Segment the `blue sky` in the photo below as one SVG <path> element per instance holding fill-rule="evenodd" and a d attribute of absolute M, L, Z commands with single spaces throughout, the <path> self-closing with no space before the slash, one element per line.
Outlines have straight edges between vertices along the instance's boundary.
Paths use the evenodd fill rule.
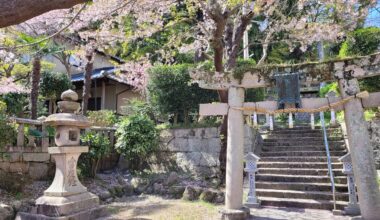
<path fill-rule="evenodd" d="M 369 15 L 366 20 L 365 26 L 375 26 L 380 27 L 380 0 L 378 0 L 376 8 L 370 9 Z"/>

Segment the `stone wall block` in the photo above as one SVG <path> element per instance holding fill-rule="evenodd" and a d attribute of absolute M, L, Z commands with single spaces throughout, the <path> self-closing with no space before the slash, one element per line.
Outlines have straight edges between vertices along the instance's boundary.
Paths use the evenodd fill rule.
<path fill-rule="evenodd" d="M 205 137 L 205 135 L 207 128 L 197 128 L 192 130 L 196 131 L 195 132 L 195 138 L 200 139 L 206 138 Z"/>
<path fill-rule="evenodd" d="M 23 159 L 24 161 L 37 162 L 46 162 L 50 160 L 50 156 L 49 153 L 23 153 Z"/>
<path fill-rule="evenodd" d="M 13 162 L 11 163 L 16 162 L 20 162 L 22 157 L 21 158 L 22 154 L 18 152 L 10 152 L 12 153 L 7 153 L 7 154 L 3 156 L 4 161 Z"/>
<path fill-rule="evenodd" d="M 168 143 L 170 142 L 175 138 L 174 133 L 172 130 L 166 129 L 164 131 L 163 129 L 160 133 L 160 141 L 163 143 Z"/>
<path fill-rule="evenodd" d="M 208 143 L 208 147 L 206 152 L 209 153 L 219 153 L 221 148 L 221 141 L 219 137 L 213 137 L 215 138 L 211 138 L 207 139 Z"/>
<path fill-rule="evenodd" d="M 0 162 L 0 170 L 2 170 L 6 172 L 9 172 L 10 168 L 10 162 Z"/>
<path fill-rule="evenodd" d="M 219 138 L 219 129 L 216 127 L 213 127 L 209 128 L 205 128 L 205 136 L 203 137 L 208 138 Z"/>
<path fill-rule="evenodd" d="M 202 156 L 201 157 L 200 161 L 199 166 L 206 166 L 211 167 L 218 166 L 219 162 L 219 160 L 218 155 L 214 154 L 206 153 L 201 153 Z"/>
<path fill-rule="evenodd" d="M 44 163 L 38 163 L 32 162 L 34 163 L 30 163 L 29 170 L 29 176 L 34 180 L 43 180 L 47 178 L 48 176 L 49 167 L 48 164 Z"/>
<path fill-rule="evenodd" d="M 189 138 L 187 147 L 185 146 L 183 146 L 182 151 L 193 152 L 202 152 L 203 150 L 203 149 L 207 148 L 207 141 L 203 141 L 202 139 L 194 138 Z"/>
<path fill-rule="evenodd" d="M 174 143 L 174 148 L 175 150 L 174 151 L 180 152 L 184 152 L 189 151 L 188 149 L 189 143 L 189 139 L 185 138 L 175 138 L 173 145 Z"/>
<path fill-rule="evenodd" d="M 28 173 L 29 167 L 29 163 L 15 162 L 16 163 L 11 163 L 10 165 L 9 172 L 14 173 Z"/>
<path fill-rule="evenodd" d="M 177 138 L 188 138 L 190 136 L 195 136 L 195 133 L 193 129 L 174 129 L 174 136 Z"/>
<path fill-rule="evenodd" d="M 374 149 L 374 157 L 377 170 L 378 169 L 380 169 L 380 120 L 378 119 L 370 122 L 368 128 L 369 126 L 370 140 Z"/>

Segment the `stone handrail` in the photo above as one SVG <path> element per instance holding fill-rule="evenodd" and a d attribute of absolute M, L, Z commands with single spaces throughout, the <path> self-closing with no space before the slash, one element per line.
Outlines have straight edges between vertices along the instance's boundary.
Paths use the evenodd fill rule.
<path fill-rule="evenodd" d="M 110 141 L 112 147 L 113 146 L 114 146 L 116 142 L 115 136 L 115 132 L 117 128 L 115 127 L 104 127 L 96 126 L 92 126 L 88 129 L 94 131 L 97 133 L 100 133 L 108 137 Z"/>
<path fill-rule="evenodd" d="M 17 148 L 30 147 L 41 147 L 41 152 L 47 152 L 47 150 L 49 146 L 50 141 L 49 140 L 48 133 L 46 127 L 41 120 L 36 120 L 21 118 L 17 118 L 13 117 L 9 119 L 14 123 L 18 124 L 17 131 L 17 145 L 16 143 Z M 34 129 L 40 132 L 42 137 L 39 139 L 32 135 L 27 135 L 28 143 L 25 143 L 25 131 L 24 129 L 27 125 L 30 129 Z"/>
<path fill-rule="evenodd" d="M 24 151 L 20 148 L 27 147 L 41 147 L 41 152 L 47 152 L 49 146 L 55 143 L 51 140 L 49 136 L 48 138 L 48 133 L 45 125 L 42 120 L 35 120 L 23 118 L 11 117 L 10 121 L 17 124 L 17 142 L 16 146 L 19 150 L 18 151 Z M 109 138 L 111 145 L 114 146 L 116 140 L 115 135 L 116 127 L 105 127 L 93 126 L 88 129 L 94 131 L 97 133 L 101 133 Z M 25 134 L 25 127 L 36 130 L 42 134 L 40 139 L 32 135 Z M 13 151 L 16 151 L 14 148 Z M 26 137 L 27 135 L 27 141 Z"/>

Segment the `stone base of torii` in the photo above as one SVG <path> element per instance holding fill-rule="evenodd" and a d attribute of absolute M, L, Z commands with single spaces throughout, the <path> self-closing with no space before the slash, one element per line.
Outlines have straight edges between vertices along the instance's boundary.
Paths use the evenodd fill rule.
<path fill-rule="evenodd" d="M 192 77 L 202 88 L 218 90 L 227 89 L 229 93 L 229 99 L 228 103 L 201 105 L 200 116 L 219 115 L 228 115 L 228 131 L 226 177 L 226 198 L 225 208 L 222 212 L 222 219 L 245 219 L 247 215 L 247 209 L 243 207 L 243 140 L 244 108 L 250 105 L 244 102 L 244 89 L 270 86 L 269 77 L 279 70 L 288 73 L 298 71 L 303 77 L 304 81 L 320 82 L 338 80 L 342 99 L 351 96 L 356 96 L 360 92 L 358 78 L 362 78 L 380 75 L 380 53 L 364 57 L 319 63 L 272 67 L 260 69 L 260 67 L 244 74 L 243 79 L 235 79 L 228 75 L 225 79 L 215 79 L 210 77 L 210 73 L 193 72 Z M 356 98 L 350 100 L 337 110 L 344 110 L 350 151 L 358 194 L 360 206 L 361 218 L 367 220 L 378 220 L 380 215 L 380 193 L 373 153 L 373 149 L 370 143 L 363 107 L 375 107 L 380 106 L 380 93 L 370 95 L 369 99 L 363 100 Z M 316 99 L 317 103 L 308 98 L 303 100 L 310 108 L 317 108 L 327 100 Z M 271 104 L 263 102 L 262 104 Z"/>

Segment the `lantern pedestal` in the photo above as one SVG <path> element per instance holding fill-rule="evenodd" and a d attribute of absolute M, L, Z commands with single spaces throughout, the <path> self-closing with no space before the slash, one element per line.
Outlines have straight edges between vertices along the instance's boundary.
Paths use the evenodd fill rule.
<path fill-rule="evenodd" d="M 88 152 L 88 147 L 80 146 L 71 146 L 67 147 L 52 147 L 48 149 L 50 154 L 52 154 L 56 164 L 56 170 L 53 182 L 49 188 L 44 192 L 44 196 L 40 197 L 36 202 L 37 208 L 37 214 L 42 214 L 48 216 L 65 216 L 80 212 L 84 210 L 89 210 L 99 205 L 99 201 L 98 197 L 88 192 L 86 187 L 83 186 L 78 179 L 76 170 L 77 166 L 77 162 L 80 155 L 82 153 Z"/>

